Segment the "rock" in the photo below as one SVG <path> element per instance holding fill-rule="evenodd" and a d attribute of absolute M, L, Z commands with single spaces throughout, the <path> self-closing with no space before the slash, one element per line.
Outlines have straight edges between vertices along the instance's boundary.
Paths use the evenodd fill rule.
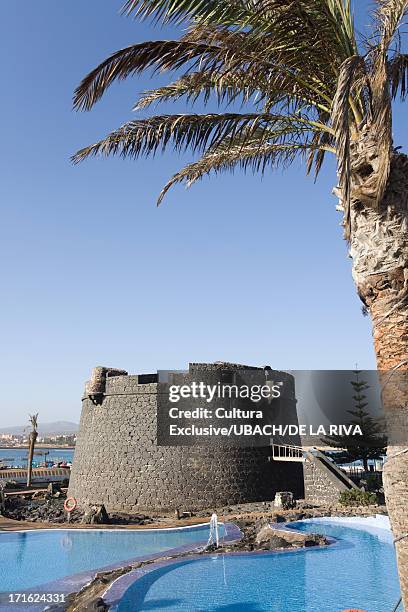
<path fill-rule="evenodd" d="M 281 548 L 291 548 L 292 544 L 288 542 L 285 538 L 277 535 L 271 535 L 269 539 L 261 542 L 258 542 L 258 546 L 267 548 L 271 550 Z"/>
<path fill-rule="evenodd" d="M 14 497 L 6 497 L 6 503 L 5 516 L 17 520 L 36 521 L 65 523 L 65 512 L 63 506 L 64 498 L 43 498 L 35 497 L 32 499 L 25 499 L 20 496 Z M 76 509 L 71 515 L 71 522 L 79 522 L 82 518 L 82 512 Z"/>
<path fill-rule="evenodd" d="M 88 608 L 89 611 L 102 612 L 106 612 L 109 608 L 105 603 L 102 598 L 98 597 L 94 602 L 92 602 Z"/>
<path fill-rule="evenodd" d="M 329 543 L 327 539 L 323 536 L 319 534 L 308 534 L 307 538 L 305 540 L 304 545 L 305 547 L 318 546 L 328 545 Z"/>
<path fill-rule="evenodd" d="M 217 546 L 216 543 L 213 543 L 208 545 L 204 547 L 205 552 L 213 552 L 217 550 Z"/>
<path fill-rule="evenodd" d="M 275 515 L 274 518 L 274 522 L 279 523 L 286 522 L 287 520 L 285 516 L 281 515 Z"/>
<path fill-rule="evenodd" d="M 32 499 L 44 499 L 45 497 L 45 493 L 42 491 L 35 491 L 32 495 Z"/>
<path fill-rule="evenodd" d="M 48 484 L 46 496 L 49 497 L 57 497 L 61 495 L 61 487 L 59 483 L 55 482 L 51 482 Z"/>
<path fill-rule="evenodd" d="M 18 487 L 17 482 L 12 480 L 4 480 L 6 481 L 2 481 L 1 486 L 2 489 L 14 489 Z"/>
<path fill-rule="evenodd" d="M 110 522 L 109 516 L 104 505 L 92 505 L 85 511 L 83 519 L 83 523 L 88 524 L 109 524 Z"/>
<path fill-rule="evenodd" d="M 274 500 L 274 506 L 277 508 L 281 508 L 285 510 L 293 508 L 295 505 L 293 493 L 286 491 L 282 492 L 276 492 Z"/>
<path fill-rule="evenodd" d="M 81 609 L 82 612 L 106 612 L 109 608 L 109 607 L 100 596 L 96 598 L 87 602 L 86 603 L 82 602 Z M 80 608 L 75 608 L 78 609 Z"/>
<path fill-rule="evenodd" d="M 34 521 L 60 524 L 67 521 L 67 514 L 64 509 L 64 503 L 65 495 L 56 492 L 53 496 L 39 497 L 45 493 L 36 492 L 27 497 L 21 496 L 6 497 L 5 505 L 4 516 L 15 520 L 28 521 Z M 114 513 L 110 516 L 105 511 L 98 512 L 99 506 L 96 506 L 96 510 L 91 513 L 94 517 L 90 515 L 89 510 L 87 520 L 91 524 L 100 522 L 106 524 L 150 524 L 155 521 L 153 518 L 141 513 L 132 515 L 118 513 Z M 84 513 L 82 509 L 77 508 L 70 513 L 70 523 L 83 523 Z"/>
<path fill-rule="evenodd" d="M 255 542 L 259 547 L 271 549 L 280 548 L 292 548 L 307 547 L 327 544 L 327 540 L 322 536 L 315 534 L 311 534 L 286 530 L 276 529 L 269 525 L 264 525 L 258 533 Z"/>
<path fill-rule="evenodd" d="M 149 524 L 155 521 L 152 518 L 146 515 L 142 514 L 135 514 L 131 515 L 124 513 L 113 512 L 109 514 L 110 524 L 121 525 L 125 525 L 138 524 L 140 525 Z"/>

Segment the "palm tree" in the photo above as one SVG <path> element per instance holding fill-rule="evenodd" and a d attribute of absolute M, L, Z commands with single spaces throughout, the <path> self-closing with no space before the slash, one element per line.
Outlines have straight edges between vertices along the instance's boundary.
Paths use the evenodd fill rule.
<path fill-rule="evenodd" d="M 337 158 L 338 182 L 335 192 L 353 265 L 353 278 L 365 312 L 371 315 L 378 370 L 389 374 L 408 370 L 408 157 L 394 147 L 392 136 L 392 100 L 399 96 L 404 101 L 408 92 L 408 56 L 401 51 L 401 26 L 408 11 L 408 0 L 374 0 L 370 36 L 357 36 L 349 0 L 128 0 L 124 8 L 126 14 L 185 25 L 180 39 L 143 42 L 117 51 L 86 76 L 74 94 L 75 109 L 90 110 L 112 83 L 148 70 L 175 73 L 168 85 L 144 92 L 134 108 L 140 112 L 154 104 L 183 98 L 188 102 L 218 100 L 222 113 L 162 115 L 134 119 L 74 156 L 75 163 L 97 154 L 139 158 L 170 147 L 177 151 L 188 149 L 200 156 L 170 179 L 159 196 L 159 204 L 170 186 L 184 181 L 188 186 L 207 174 L 236 168 L 264 172 L 277 166 L 286 166 L 301 156 L 307 172 L 318 174 L 328 153 Z M 408 539 L 403 537 L 408 531 L 408 452 L 401 440 L 389 452 L 384 474 L 387 502 L 395 537 L 403 599 L 408 610 Z M 385 400 L 387 414 L 397 430 L 407 426 L 408 391 L 406 383 L 402 390 L 388 384 Z M 231 112 L 237 101 L 246 112 Z"/>
<path fill-rule="evenodd" d="M 29 435 L 29 449 L 28 454 L 27 477 L 27 487 L 30 487 L 32 483 L 32 465 L 35 445 L 38 435 L 38 429 L 37 431 L 38 423 L 38 413 L 33 415 L 29 415 L 30 424 L 32 429 Z"/>

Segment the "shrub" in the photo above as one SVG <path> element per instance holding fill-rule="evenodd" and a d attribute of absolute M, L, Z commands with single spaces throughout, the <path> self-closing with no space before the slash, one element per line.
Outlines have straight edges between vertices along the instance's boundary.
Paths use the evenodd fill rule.
<path fill-rule="evenodd" d="M 352 489 L 347 491 L 343 491 L 340 495 L 339 501 L 342 505 L 349 506 L 366 506 L 378 503 L 378 498 L 375 493 L 358 489 Z"/>
<path fill-rule="evenodd" d="M 379 492 L 378 491 L 382 485 L 382 479 L 381 474 L 367 474 L 364 478 L 361 484 L 365 484 L 364 488 L 369 491 Z"/>

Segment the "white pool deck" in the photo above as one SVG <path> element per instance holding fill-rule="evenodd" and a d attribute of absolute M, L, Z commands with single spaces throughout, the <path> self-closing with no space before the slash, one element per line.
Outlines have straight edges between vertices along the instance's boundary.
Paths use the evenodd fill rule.
<path fill-rule="evenodd" d="M 378 537 L 382 541 L 390 543 L 393 539 L 389 517 L 386 515 L 377 514 L 369 517 L 334 517 L 336 516 L 304 519 L 300 522 L 321 523 L 326 523 L 328 522 L 366 531 Z"/>

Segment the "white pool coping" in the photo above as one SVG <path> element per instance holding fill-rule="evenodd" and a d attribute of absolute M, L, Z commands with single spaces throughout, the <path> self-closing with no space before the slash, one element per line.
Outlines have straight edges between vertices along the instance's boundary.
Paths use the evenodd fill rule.
<path fill-rule="evenodd" d="M 36 532 L 40 533 L 46 531 L 54 532 L 58 531 L 79 532 L 77 531 L 96 532 L 100 531 L 103 532 L 116 532 L 133 533 L 149 531 L 150 532 L 177 531 L 197 528 L 198 527 L 209 527 L 209 521 L 204 523 L 175 527 L 147 528 L 127 528 L 127 526 L 107 528 L 82 528 L 70 527 L 48 528 L 50 527 L 43 528 L 41 527 L 16 530 L 5 529 L 0 531 L 0 536 L 4 533 L 10 534 L 11 533 L 17 533 Z M 217 525 L 223 525 L 224 523 L 220 521 Z"/>
<path fill-rule="evenodd" d="M 386 515 L 377 514 L 372 516 L 364 517 L 357 516 L 353 517 L 337 517 L 335 516 L 319 517 L 301 520 L 300 522 L 317 523 L 335 523 L 343 526 L 366 531 L 377 537 L 382 541 L 392 543 L 393 539 L 389 517 Z"/>

